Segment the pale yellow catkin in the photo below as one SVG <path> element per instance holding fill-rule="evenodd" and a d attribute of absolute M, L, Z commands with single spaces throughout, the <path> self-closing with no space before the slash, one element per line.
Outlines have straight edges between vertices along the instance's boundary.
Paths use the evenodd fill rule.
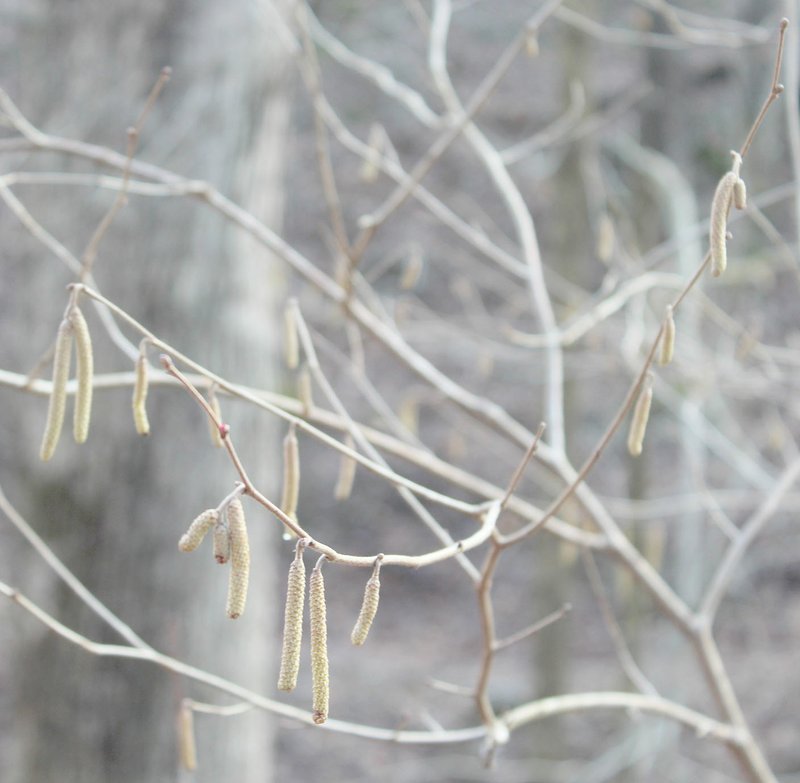
<path fill-rule="evenodd" d="M 227 509 L 227 517 L 230 536 L 230 567 L 228 597 L 226 610 L 229 618 L 236 619 L 242 615 L 245 607 L 249 580 L 250 553 L 244 511 L 241 501 L 236 497 L 229 505 Z"/>
<path fill-rule="evenodd" d="M 644 385 L 637 400 L 634 410 L 627 443 L 629 452 L 633 456 L 639 456 L 642 452 L 644 438 L 649 416 L 653 395 L 652 380 L 649 378 L 645 380 Z"/>
<path fill-rule="evenodd" d="M 354 646 L 362 646 L 366 640 L 369 631 L 378 609 L 380 588 L 380 580 L 378 574 L 374 573 L 366 583 L 362 604 L 357 620 L 351 634 L 351 641 Z"/>
<path fill-rule="evenodd" d="M 734 206 L 739 210 L 744 210 L 747 205 L 747 194 L 746 185 L 743 179 L 739 178 L 734 185 L 733 196 Z"/>
<path fill-rule="evenodd" d="M 298 388 L 298 397 L 303 407 L 304 415 L 308 415 L 311 411 L 314 405 L 313 400 L 312 384 L 310 372 L 308 366 L 304 366 L 299 372 L 297 380 Z"/>
<path fill-rule="evenodd" d="M 150 426 L 146 408 L 146 401 L 149 383 L 149 370 L 146 356 L 140 355 L 137 359 L 135 367 L 135 380 L 132 401 L 132 406 L 133 416 L 136 432 L 142 436 L 147 436 L 150 432 Z"/>
<path fill-rule="evenodd" d="M 49 461 L 55 452 L 63 425 L 66 402 L 66 389 L 69 378 L 69 374 L 73 339 L 73 325 L 69 319 L 64 319 L 60 324 L 56 340 L 53 364 L 52 389 L 50 397 L 45 428 L 40 450 L 40 457 L 42 461 Z"/>
<path fill-rule="evenodd" d="M 283 441 L 284 461 L 283 486 L 281 508 L 289 517 L 296 518 L 299 494 L 300 474 L 299 447 L 293 423 Z"/>
<path fill-rule="evenodd" d="M 312 571 L 310 582 L 309 606 L 310 610 L 310 634 L 312 689 L 312 718 L 315 724 L 321 724 L 325 722 L 328 716 L 329 706 L 329 669 L 327 647 L 327 634 L 324 578 L 319 563 Z"/>
<path fill-rule="evenodd" d="M 190 706 L 184 704 L 181 708 L 179 718 L 179 751 L 181 764 L 186 771 L 196 771 L 197 763 L 196 742 L 194 728 L 193 712 Z"/>
<path fill-rule="evenodd" d="M 181 538 L 178 545 L 180 551 L 185 552 L 190 552 L 196 550 L 208 532 L 218 522 L 219 516 L 217 509 L 207 509 L 195 518 L 186 532 Z"/>
<path fill-rule="evenodd" d="M 280 669 L 277 688 L 282 691 L 292 691 L 296 686 L 300 663 L 302 636 L 303 616 L 306 582 L 306 573 L 301 546 L 299 547 L 289 570 L 288 577 L 282 650 L 280 664 Z"/>
<path fill-rule="evenodd" d="M 215 561 L 220 564 L 224 564 L 228 562 L 230 558 L 230 535 L 228 527 L 219 521 L 214 525 L 213 538 L 213 553 Z"/>
<path fill-rule="evenodd" d="M 77 380 L 77 389 L 74 410 L 74 438 L 76 443 L 81 444 L 85 442 L 88 436 L 90 422 L 93 386 L 93 353 L 91 340 L 87 323 L 80 309 L 75 307 L 70 315 L 73 326 L 75 339 L 77 366 L 76 370 Z"/>
<path fill-rule="evenodd" d="M 335 499 L 340 501 L 345 500 L 350 497 L 354 483 L 357 465 L 356 461 L 347 455 L 343 454 L 340 459 L 339 471 L 334 492 Z M 346 444 L 351 450 L 354 446 L 352 438 L 348 436 Z"/>
<path fill-rule="evenodd" d="M 285 360 L 288 368 L 293 370 L 297 368 L 299 364 L 299 349 L 297 329 L 293 305 L 289 304 L 284 311 L 284 344 Z"/>
<path fill-rule="evenodd" d="M 222 448 L 224 444 L 218 427 L 214 423 L 212 419 L 208 417 L 211 439 L 213 445 L 218 448 Z M 216 394 L 212 391 L 209 393 L 208 398 L 209 404 L 217 419 L 217 420 L 222 421 L 222 416 L 220 404 Z"/>
<path fill-rule="evenodd" d="M 712 202 L 710 217 L 710 237 L 711 269 L 713 277 L 718 277 L 725 271 L 727 264 L 727 220 L 734 188 L 739 176 L 732 171 L 728 171 L 721 179 L 716 189 Z"/>
<path fill-rule="evenodd" d="M 666 311 L 666 315 L 660 344 L 659 365 L 668 365 L 672 360 L 674 353 L 676 330 L 672 306 L 667 304 Z"/>

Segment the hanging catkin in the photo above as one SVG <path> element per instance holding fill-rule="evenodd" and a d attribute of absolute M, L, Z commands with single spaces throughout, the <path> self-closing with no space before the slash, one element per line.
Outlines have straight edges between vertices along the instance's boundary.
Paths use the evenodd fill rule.
<path fill-rule="evenodd" d="M 49 402 L 46 424 L 40 451 L 40 457 L 44 462 L 51 459 L 57 446 L 63 424 L 66 402 L 66 387 L 68 382 L 74 329 L 70 320 L 66 318 L 60 324 L 56 340 L 53 364 L 52 389 Z"/>
<path fill-rule="evenodd" d="M 222 521 L 218 520 L 214 526 L 213 537 L 213 553 L 215 561 L 220 564 L 225 564 L 229 561 L 231 548 L 230 543 L 230 533 L 228 528 Z"/>
<path fill-rule="evenodd" d="M 379 568 L 379 563 L 368 581 L 367 581 L 365 589 L 361 608 L 356 622 L 351 634 L 351 641 L 354 646 L 362 646 L 366 640 L 369 630 L 378 610 L 380 589 Z"/>
<path fill-rule="evenodd" d="M 77 444 L 81 444 L 85 442 L 88 436 L 91 412 L 93 368 L 93 356 L 92 345 L 87 323 L 80 309 L 75 306 L 70 315 L 73 326 L 75 339 L 77 367 L 76 371 L 77 379 L 77 388 L 74 411 L 74 438 Z"/>
<path fill-rule="evenodd" d="M 203 539 L 209 531 L 218 521 L 219 515 L 217 509 L 207 509 L 195 518 L 187 531 L 181 538 L 178 545 L 180 551 L 187 552 L 193 551 L 199 546 Z"/>
<path fill-rule="evenodd" d="M 245 608 L 249 578 L 249 565 L 250 561 L 249 544 L 243 506 L 238 496 L 229 503 L 227 510 L 227 518 L 230 537 L 230 567 L 228 597 L 226 610 L 229 618 L 235 619 L 241 616 Z"/>
<path fill-rule="evenodd" d="M 193 712 L 191 708 L 188 704 L 182 704 L 179 717 L 179 740 L 180 760 L 184 769 L 188 771 L 194 771 L 197 767 L 196 745 L 194 729 Z"/>
<path fill-rule="evenodd" d="M 303 407 L 303 415 L 308 416 L 313 408 L 313 396 L 311 376 L 308 366 L 304 365 L 299 371 L 297 379 L 298 397 Z"/>
<path fill-rule="evenodd" d="M 293 421 L 283 443 L 284 463 L 283 486 L 281 508 L 291 518 L 296 519 L 297 506 L 299 495 L 300 472 L 299 453 L 299 447 L 296 435 L 296 428 Z"/>
<path fill-rule="evenodd" d="M 322 558 L 317 563 L 311 574 L 309 602 L 310 614 L 310 633 L 312 688 L 312 718 L 315 724 L 323 724 L 327 719 L 329 707 L 329 671 L 327 647 L 326 609 L 324 579 L 321 569 Z"/>
<path fill-rule="evenodd" d="M 746 185 L 743 179 L 739 178 L 734 185 L 733 196 L 734 206 L 739 210 L 745 209 L 747 205 L 747 196 Z"/>
<path fill-rule="evenodd" d="M 150 427 L 146 409 L 146 400 L 149 382 L 149 370 L 146 356 L 142 354 L 137 359 L 135 367 L 135 380 L 132 401 L 132 408 L 135 427 L 138 434 L 142 436 L 147 436 L 150 432 Z"/>
<path fill-rule="evenodd" d="M 221 448 L 224 446 L 219 429 L 211 418 L 208 418 L 211 438 L 214 447 Z M 218 421 L 222 421 L 221 407 L 217 396 L 212 388 L 208 394 L 208 398 L 209 404 Z"/>
<path fill-rule="evenodd" d="M 666 365 L 671 362 L 674 354 L 674 350 L 676 333 L 676 328 L 673 313 L 673 309 L 671 305 L 667 305 L 664 326 L 660 344 L 659 364 Z"/>
<path fill-rule="evenodd" d="M 299 669 L 302 637 L 303 613 L 306 583 L 306 573 L 303 558 L 303 544 L 298 544 L 294 559 L 289 569 L 285 610 L 285 616 L 282 651 L 280 665 L 280 670 L 277 688 L 283 691 L 292 691 L 296 686 Z"/>
<path fill-rule="evenodd" d="M 339 472 L 334 492 L 335 499 L 340 501 L 349 498 L 353 487 L 356 471 L 357 463 L 353 458 L 344 454 L 340 457 Z M 348 435 L 344 445 L 353 450 L 354 444 L 352 437 Z"/>
<path fill-rule="evenodd" d="M 713 277 L 718 277 L 725 271 L 727 264 L 727 220 L 734 188 L 739 178 L 737 173 L 729 171 L 721 179 L 718 184 L 712 202 L 710 217 L 710 237 L 711 269 Z"/>
<path fill-rule="evenodd" d="M 627 444 L 629 452 L 632 456 L 638 456 L 642 453 L 643 442 L 648 421 L 653 394 L 652 381 L 652 377 L 649 373 L 644 382 L 634 410 Z"/>

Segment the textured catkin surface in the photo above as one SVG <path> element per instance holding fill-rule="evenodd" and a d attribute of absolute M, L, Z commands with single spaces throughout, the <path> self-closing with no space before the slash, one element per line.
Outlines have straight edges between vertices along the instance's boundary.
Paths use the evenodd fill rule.
<path fill-rule="evenodd" d="M 353 645 L 360 646 L 364 644 L 378 609 L 380 593 L 380 578 L 376 575 L 370 578 L 366 584 L 361 608 L 355 625 L 351 634 L 351 641 Z"/>
<path fill-rule="evenodd" d="M 70 316 L 74 331 L 76 354 L 77 391 L 75 400 L 74 415 L 74 438 L 76 443 L 81 444 L 87 440 L 91 416 L 92 396 L 93 388 L 92 383 L 94 362 L 92 344 L 87 322 L 80 309 L 75 307 Z"/>
<path fill-rule="evenodd" d="M 181 552 L 192 552 L 198 547 L 211 528 L 215 525 L 218 520 L 219 516 L 216 509 L 207 509 L 195 518 L 187 531 L 181 538 L 178 545 Z"/>
<path fill-rule="evenodd" d="M 313 696 L 312 709 L 312 716 L 315 723 L 320 724 L 327 720 L 329 708 L 329 667 L 327 645 L 327 619 L 324 577 L 320 568 L 315 568 L 312 572 L 310 583 L 310 600 L 311 657 L 312 689 Z"/>
<path fill-rule="evenodd" d="M 74 330 L 73 325 L 68 319 L 64 319 L 60 325 L 56 340 L 53 365 L 52 388 L 48 408 L 46 423 L 40 450 L 40 457 L 42 461 L 49 461 L 55 452 L 60 436 L 63 425 L 66 405 L 66 388 L 69 376 Z"/>
<path fill-rule="evenodd" d="M 279 677 L 277 686 L 279 690 L 290 691 L 295 688 L 299 671 L 302 636 L 303 614 L 306 584 L 306 571 L 301 552 L 295 558 L 289 569 L 285 609 L 283 642 Z"/>
<path fill-rule="evenodd" d="M 249 543 L 243 506 L 239 498 L 235 498 L 229 505 L 227 511 L 228 526 L 230 537 L 230 569 L 228 595 L 226 611 L 231 620 L 242 616 L 246 604 L 249 579 L 250 559 Z"/>

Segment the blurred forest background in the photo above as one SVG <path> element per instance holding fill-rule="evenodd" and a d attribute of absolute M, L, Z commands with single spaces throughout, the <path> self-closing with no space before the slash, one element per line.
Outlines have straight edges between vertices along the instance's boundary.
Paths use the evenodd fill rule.
<path fill-rule="evenodd" d="M 782 95 L 768 115 L 742 168 L 751 204 L 731 218 L 728 273 L 717 281 L 705 275 L 680 312 L 676 361 L 658 372 L 644 455 L 632 460 L 618 435 L 587 481 L 609 515 L 690 608 L 698 607 L 725 551 L 767 497 L 777 498 L 767 526 L 739 565 L 715 625 L 717 641 L 749 726 L 780 783 L 799 783 L 800 492 L 779 482 L 798 461 L 798 188 L 799 184 L 797 1 L 503 0 L 453 0 L 445 65 L 464 105 L 526 22 L 545 5 L 554 8 L 474 118 L 533 216 L 560 344 L 565 455 L 578 467 L 601 438 L 644 359 L 665 310 L 704 258 L 711 197 L 768 93 L 780 17 L 790 17 Z M 303 41 L 290 0 L 213 2 L 0 0 L 0 84 L 31 123 L 48 134 L 125 151 L 125 138 L 162 66 L 172 66 L 172 78 L 147 119 L 136 157 L 192 180 L 206 180 L 273 230 L 330 276 L 341 280 L 341 260 L 320 178 L 318 128 L 323 118 L 347 233 L 392 192 L 394 182 L 353 152 L 367 143 L 410 171 L 438 135 L 448 93 L 428 67 L 433 5 L 426 0 L 314 2 L 309 23 L 330 113 L 316 118 L 301 68 Z M 78 448 L 65 433 L 52 463 L 37 459 L 47 398 L 21 392 L 22 380 L 51 345 L 76 274 L 22 226 L 14 199 L 77 258 L 115 197 L 111 189 L 52 179 L 3 182 L 0 377 L 0 488 L 78 579 L 154 648 L 275 699 L 286 572 L 293 552 L 273 518 L 249 503 L 253 566 L 247 613 L 233 624 L 223 614 L 224 579 L 203 555 L 180 555 L 175 544 L 193 517 L 229 492 L 236 475 L 188 394 L 159 386 L 149 392 L 150 438 L 137 437 L 130 419 L 130 386 L 97 390 L 89 443 Z M 351 780 L 553 782 L 743 780 L 745 774 L 724 746 L 657 717 L 617 709 L 548 718 L 516 730 L 488 769 L 481 762 L 481 743 L 401 745 L 319 730 L 254 709 L 229 717 L 197 714 L 198 771 L 179 769 L 176 723 L 182 697 L 229 705 L 235 700 L 146 663 L 93 656 L 65 642 L 8 601 L 0 605 L 0 780 L 18 782 Z M 98 289 L 166 341 L 229 381 L 294 397 L 297 377 L 281 364 L 282 311 L 288 295 L 298 296 L 327 376 L 355 419 L 496 486 L 505 487 L 525 448 L 455 405 L 364 332 L 346 326 L 345 313 L 222 215 L 190 197 L 144 196 L 135 191 L 101 243 L 94 274 Z M 410 199 L 376 233 L 359 264 L 355 296 L 433 365 L 529 428 L 548 422 L 546 441 L 559 435 L 548 413 L 548 342 L 526 283 L 518 225 L 470 137 L 455 140 L 423 181 L 429 200 Z M 570 603 L 564 619 L 502 652 L 488 690 L 497 713 L 534 699 L 584 691 L 643 690 L 620 661 L 619 632 L 647 687 L 711 716 L 720 717 L 692 648 L 627 569 L 603 551 L 591 557 L 564 537 L 544 532 L 507 551 L 494 583 L 495 616 L 503 637 Z M 396 729 L 460 728 L 481 723 L 473 700 L 458 690 L 474 688 L 481 661 L 481 629 L 473 588 L 453 559 L 418 570 L 385 568 L 380 612 L 363 650 L 348 643 L 366 577 L 363 570 L 327 566 L 333 718 Z M 351 498 L 333 500 L 340 457 L 302 434 L 299 518 L 313 534 L 343 553 L 426 552 L 438 544 L 390 485 L 359 469 Z M 5 517 L 0 518 L 0 578 L 89 639 L 117 644 L 121 640 L 62 583 Z M 280 495 L 282 422 L 238 400 L 221 401 L 249 473 L 270 498 Z M 3 172 L 99 173 L 101 166 L 63 153 L 24 150 L 9 121 L 0 144 Z M 133 366 L 86 301 L 98 373 L 130 372 Z M 462 486 L 385 452 L 397 472 L 459 498 L 485 497 L 477 483 Z M 518 494 L 545 509 L 565 483 L 534 460 Z M 455 539 L 469 535 L 473 522 L 452 510 L 429 508 Z M 558 518 L 579 530 L 595 530 L 582 504 L 569 500 Z M 305 656 L 298 691 L 283 699 L 304 709 L 311 704 Z M 387 95 L 398 82 L 417 92 L 404 103 Z"/>

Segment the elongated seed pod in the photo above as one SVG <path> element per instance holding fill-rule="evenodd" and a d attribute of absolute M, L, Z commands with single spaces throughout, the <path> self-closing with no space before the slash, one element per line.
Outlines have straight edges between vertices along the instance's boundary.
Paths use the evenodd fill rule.
<path fill-rule="evenodd" d="M 747 194 L 746 185 L 743 179 L 739 178 L 734 185 L 733 194 L 733 198 L 734 206 L 739 210 L 745 209 L 747 205 Z"/>
<path fill-rule="evenodd" d="M 187 531 L 181 538 L 178 545 L 181 552 L 190 552 L 195 550 L 200 544 L 208 532 L 218 522 L 219 516 L 217 509 L 207 509 L 195 518 Z"/>
<path fill-rule="evenodd" d="M 180 711 L 178 725 L 179 723 L 179 748 L 181 765 L 188 771 L 194 771 L 197 767 L 197 759 L 193 715 L 193 711 L 189 705 L 183 704 Z"/>
<path fill-rule="evenodd" d="M 309 602 L 310 614 L 310 635 L 312 686 L 312 718 L 315 724 L 323 724 L 327 719 L 329 707 L 329 671 L 327 647 L 326 609 L 324 580 L 319 561 L 311 573 Z"/>
<path fill-rule="evenodd" d="M 288 368 L 293 370 L 297 368 L 299 364 L 299 349 L 297 329 L 293 306 L 290 304 L 284 309 L 284 344 L 285 360 Z"/>
<path fill-rule="evenodd" d="M 676 333 L 676 328 L 673 313 L 672 305 L 667 305 L 665 322 L 660 344 L 659 365 L 666 365 L 671 362 L 674 354 L 674 349 Z"/>
<path fill-rule="evenodd" d="M 49 402 L 46 424 L 40 450 L 40 457 L 43 462 L 51 459 L 55 451 L 63 425 L 66 402 L 66 387 L 68 382 L 73 338 L 73 326 L 69 319 L 64 319 L 61 323 L 57 334 L 53 364 L 52 389 Z"/>
<path fill-rule="evenodd" d="M 362 604 L 357 620 L 351 634 L 351 641 L 354 646 L 361 646 L 365 642 L 372 623 L 376 615 L 379 603 L 380 581 L 377 570 L 366 583 Z"/>
<path fill-rule="evenodd" d="M 306 573 L 303 557 L 303 546 L 298 546 L 294 559 L 289 569 L 285 611 L 285 615 L 282 650 L 277 689 L 284 691 L 292 691 L 296 686 L 300 663 L 302 636 L 303 617 L 306 583 Z"/>
<path fill-rule="evenodd" d="M 334 492 L 335 499 L 340 501 L 348 498 L 351 494 L 354 482 L 357 465 L 356 461 L 352 458 L 346 455 L 342 455 L 340 459 L 339 472 Z M 354 446 L 352 438 L 349 435 L 346 440 L 346 444 L 351 450 Z"/>
<path fill-rule="evenodd" d="M 712 202 L 710 217 L 710 238 L 711 264 L 712 275 L 717 278 L 725 271 L 727 264 L 727 221 L 734 188 L 739 175 L 729 170 L 721 179 L 718 184 Z"/>
<path fill-rule="evenodd" d="M 313 397 L 311 377 L 310 372 L 306 364 L 299 372 L 297 380 L 298 388 L 298 397 L 303 407 L 304 415 L 308 415 L 313 407 Z"/>
<path fill-rule="evenodd" d="M 299 447 L 293 423 L 283 441 L 284 459 L 283 486 L 281 507 L 287 515 L 294 518 L 296 515 L 299 493 L 300 474 Z"/>
<path fill-rule="evenodd" d="M 648 421 L 653 394 L 652 383 L 652 378 L 648 376 L 637 400 L 633 414 L 627 445 L 629 452 L 632 456 L 638 456 L 642 453 L 643 442 Z"/>
<path fill-rule="evenodd" d="M 150 434 L 150 427 L 146 409 L 146 400 L 149 383 L 149 371 L 146 356 L 140 355 L 137 359 L 135 367 L 135 382 L 133 392 L 132 403 L 133 417 L 136 430 L 139 435 L 146 436 Z"/>
<path fill-rule="evenodd" d="M 76 349 L 77 369 L 77 388 L 74 411 L 74 438 L 77 444 L 81 444 L 85 442 L 88 436 L 91 412 L 93 368 L 93 353 L 91 340 L 87 323 L 79 308 L 75 307 L 70 316 L 73 325 Z"/>
<path fill-rule="evenodd" d="M 236 619 L 241 616 L 245 608 L 249 578 L 250 552 L 243 506 L 238 496 L 229 505 L 227 509 L 228 528 L 230 533 L 230 567 L 228 597 L 226 610 L 229 618 Z"/>
<path fill-rule="evenodd" d="M 224 564 L 228 562 L 230 558 L 230 533 L 228 527 L 219 520 L 214 526 L 213 537 L 213 552 L 215 561 L 220 564 Z"/>
<path fill-rule="evenodd" d="M 208 418 L 211 439 L 214 446 L 221 449 L 224 445 L 218 428 L 210 418 Z M 222 415 L 219 401 L 216 394 L 212 391 L 209 392 L 208 397 L 209 404 L 216 417 L 220 421 L 222 421 Z"/>

